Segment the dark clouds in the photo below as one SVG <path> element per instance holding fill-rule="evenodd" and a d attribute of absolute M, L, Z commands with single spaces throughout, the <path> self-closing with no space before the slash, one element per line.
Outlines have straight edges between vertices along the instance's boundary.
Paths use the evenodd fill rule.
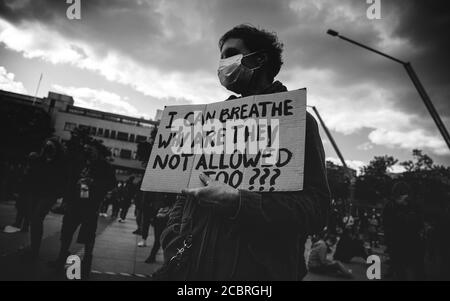
<path fill-rule="evenodd" d="M 445 116 L 450 117 L 450 111 L 449 92 L 450 86 L 450 20 L 450 2 L 442 0 L 430 1 L 410 1 L 402 0 L 388 2 L 388 5 L 395 5 L 400 17 L 398 26 L 395 27 L 393 34 L 398 37 L 408 39 L 419 51 L 408 55 L 404 60 L 410 60 L 430 95 L 438 108 Z M 426 113 L 424 106 L 418 107 L 411 105 L 411 102 L 405 102 L 405 105 L 415 110 L 419 109 L 421 113 Z"/>
<path fill-rule="evenodd" d="M 17 1 L 5 0 L 0 2 L 0 17 L 20 26 L 30 22 L 39 22 L 69 38 L 87 43 L 100 54 L 112 49 L 146 66 L 169 72 L 174 71 L 188 73 L 202 71 L 214 75 L 218 56 L 217 41 L 222 34 L 233 26 L 242 23 L 250 23 L 277 32 L 285 46 L 285 64 L 280 74 L 286 78 L 293 75 L 288 72 L 296 69 L 304 70 L 320 70 L 330 72 L 332 82 L 322 82 L 323 86 L 336 87 L 336 94 L 342 87 L 350 89 L 366 83 L 373 90 L 387 90 L 392 92 L 392 104 L 395 109 L 415 115 L 419 126 L 435 132 L 435 127 L 425 108 L 402 66 L 370 52 L 327 35 L 325 30 L 332 28 L 351 38 L 386 52 L 401 59 L 412 62 L 433 101 L 445 120 L 450 120 L 450 75 L 450 42 L 449 35 L 450 11 L 447 1 L 381 0 L 382 20 L 369 20 L 366 16 L 367 5 L 365 0 L 319 1 L 258 0 L 150 1 L 91 0 L 82 2 L 82 21 L 68 21 L 65 14 L 68 6 L 63 0 L 23 0 Z M 358 90 L 352 94 L 354 102 L 364 101 L 364 90 Z M 84 52 L 80 47 L 77 52 Z"/>
<path fill-rule="evenodd" d="M 16 24 L 20 25 L 26 22 L 39 22 L 69 38 L 89 42 L 100 53 L 105 53 L 109 49 L 113 49 L 136 58 L 147 58 L 151 52 L 152 43 L 158 43 L 162 35 L 161 16 L 156 13 L 153 2 L 110 0 L 81 1 L 81 21 L 71 21 L 66 18 L 66 11 L 69 6 L 65 1 L 55 0 L 30 0 L 22 1 L 24 5 L 13 9 L 7 5 L 13 1 L 0 1 L 0 16 Z"/>

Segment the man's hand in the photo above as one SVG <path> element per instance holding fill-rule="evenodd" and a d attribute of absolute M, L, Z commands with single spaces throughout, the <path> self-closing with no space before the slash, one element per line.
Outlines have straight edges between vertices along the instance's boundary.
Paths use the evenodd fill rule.
<path fill-rule="evenodd" d="M 239 191 L 236 189 L 228 185 L 218 181 L 213 180 L 204 174 L 200 174 L 199 178 L 205 186 L 205 187 L 186 189 L 182 189 L 182 194 L 193 197 L 198 201 L 200 206 L 213 207 L 222 212 L 233 216 L 238 208 L 239 196 Z"/>

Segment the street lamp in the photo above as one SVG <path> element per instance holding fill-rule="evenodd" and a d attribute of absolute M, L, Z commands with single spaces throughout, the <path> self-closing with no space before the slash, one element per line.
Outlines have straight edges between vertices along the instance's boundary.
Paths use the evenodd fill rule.
<path fill-rule="evenodd" d="M 308 107 L 312 108 L 328 138 L 332 145 L 342 164 L 350 181 L 350 193 L 349 200 L 350 198 L 350 203 L 352 203 L 354 199 L 355 183 L 355 177 L 352 171 L 347 165 L 342 154 L 329 130 L 318 111 L 316 107 L 308 105 L 307 107 Z M 345 202 L 346 211 L 348 209 L 350 208 L 347 208 L 347 202 Z"/>
<path fill-rule="evenodd" d="M 350 39 L 341 35 L 337 32 L 331 29 L 326 32 L 331 36 L 336 37 L 376 53 L 396 62 L 402 64 L 409 76 L 417 90 L 430 114 L 439 130 L 445 141 L 450 150 L 450 136 L 445 126 L 442 121 L 425 89 L 419 79 L 412 66 L 409 62 L 405 62 L 381 52 L 372 48 Z"/>
<path fill-rule="evenodd" d="M 321 125 L 327 136 L 333 147 L 341 162 L 345 169 L 347 169 L 348 168 L 343 156 L 338 147 L 333 137 L 322 119 L 320 114 L 315 106 L 310 106 L 308 105 L 307 107 L 313 108 L 312 109 L 316 115 Z"/>

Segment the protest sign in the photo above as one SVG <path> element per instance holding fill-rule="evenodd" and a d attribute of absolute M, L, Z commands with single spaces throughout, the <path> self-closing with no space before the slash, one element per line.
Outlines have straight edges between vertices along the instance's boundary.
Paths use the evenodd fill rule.
<path fill-rule="evenodd" d="M 253 96 L 203 105 L 167 106 L 164 110 L 144 177 L 141 189 L 145 191 L 172 192 L 179 193 L 183 188 L 204 186 L 198 177 L 203 172 L 213 179 L 226 183 L 232 187 L 262 192 L 271 191 L 294 191 L 303 189 L 303 180 L 306 116 L 306 88 L 280 93 Z"/>

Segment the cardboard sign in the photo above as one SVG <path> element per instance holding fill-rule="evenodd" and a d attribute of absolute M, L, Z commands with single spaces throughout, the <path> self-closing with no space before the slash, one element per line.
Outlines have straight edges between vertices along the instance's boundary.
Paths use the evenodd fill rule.
<path fill-rule="evenodd" d="M 170 192 L 179 193 L 183 188 L 204 186 L 198 177 L 203 172 L 214 180 L 222 181 L 233 187 L 261 192 L 274 191 L 294 191 L 303 189 L 304 157 L 306 117 L 306 89 L 278 93 L 253 96 L 204 105 L 167 106 L 164 110 L 144 177 L 141 189 L 145 191 Z"/>

